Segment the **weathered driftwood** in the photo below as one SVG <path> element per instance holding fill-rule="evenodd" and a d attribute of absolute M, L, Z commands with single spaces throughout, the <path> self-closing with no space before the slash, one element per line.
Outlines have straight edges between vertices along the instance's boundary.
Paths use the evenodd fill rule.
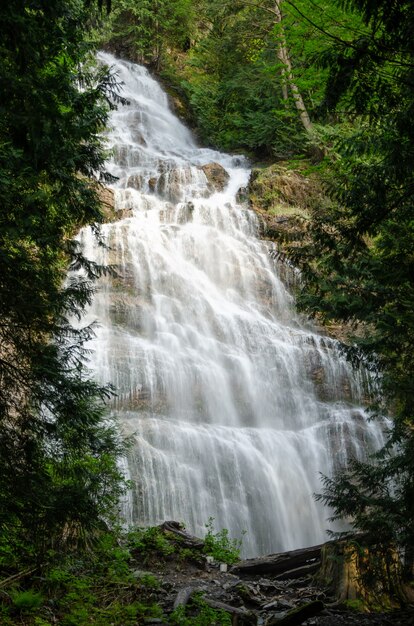
<path fill-rule="evenodd" d="M 186 606 L 189 601 L 194 590 L 195 589 L 191 586 L 187 586 L 179 590 L 176 597 L 173 606 L 174 611 L 177 607 L 182 606 Z"/>
<path fill-rule="evenodd" d="M 274 577 L 275 580 L 285 580 L 301 578 L 319 571 L 322 562 L 318 559 L 313 562 L 309 564 L 289 570 L 275 576 Z"/>
<path fill-rule="evenodd" d="M 203 596 L 203 601 L 212 608 L 225 611 L 225 612 L 242 617 L 249 617 L 252 613 L 246 609 L 242 607 L 235 607 Z"/>
<path fill-rule="evenodd" d="M 291 610 L 282 617 L 272 617 L 267 620 L 266 626 L 298 626 L 308 619 L 314 617 L 324 610 L 324 604 L 320 601 L 314 601 Z"/>
<path fill-rule="evenodd" d="M 200 549 L 205 545 L 203 540 L 188 533 L 184 530 L 179 522 L 173 521 L 166 521 L 159 527 L 165 532 L 171 533 L 180 539 L 180 544 L 186 547 L 194 549 Z"/>
<path fill-rule="evenodd" d="M 231 571 L 238 574 L 244 574 L 248 575 L 255 574 L 267 574 L 280 575 L 289 571 L 294 572 L 296 569 L 315 564 L 316 561 L 320 559 L 322 544 L 319 545 L 287 552 L 251 559 L 247 559 L 240 562 L 233 567 Z M 296 574 L 292 578 L 302 576 L 306 574 Z"/>

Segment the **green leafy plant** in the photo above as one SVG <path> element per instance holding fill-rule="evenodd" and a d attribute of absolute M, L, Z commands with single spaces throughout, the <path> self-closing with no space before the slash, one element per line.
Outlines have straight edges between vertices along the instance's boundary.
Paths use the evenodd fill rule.
<path fill-rule="evenodd" d="M 204 601 L 201 596 L 195 596 L 192 600 L 190 607 L 179 606 L 173 611 L 169 617 L 169 623 L 175 626 L 231 626 L 232 622 L 230 615 L 224 611 L 211 608 Z M 194 612 L 193 616 L 188 614 L 190 610 Z"/>
<path fill-rule="evenodd" d="M 40 608 L 44 601 L 42 594 L 38 592 L 30 589 L 21 591 L 19 590 L 12 592 L 11 596 L 12 602 L 15 608 L 19 611 L 23 613 L 30 613 L 35 611 Z"/>
<path fill-rule="evenodd" d="M 214 518 L 210 517 L 208 522 L 206 525 L 207 533 L 204 539 L 204 546 L 203 551 L 206 555 L 213 556 L 218 561 L 230 564 L 232 564 L 240 560 L 240 551 L 242 543 L 242 539 L 235 539 L 230 538 L 228 529 L 222 529 L 215 533 L 213 528 Z"/>
<path fill-rule="evenodd" d="M 182 561 L 190 560 L 195 561 L 199 561 L 200 559 L 200 552 L 190 548 L 181 548 L 178 553 L 179 559 Z"/>
<path fill-rule="evenodd" d="M 144 586 L 147 588 L 152 589 L 158 589 L 160 586 L 160 582 L 156 576 L 152 574 L 148 573 L 149 574 L 144 574 L 139 577 L 139 582 Z"/>
<path fill-rule="evenodd" d="M 150 528 L 135 529 L 128 534 L 128 545 L 130 549 L 143 553 L 154 551 L 164 556 L 172 555 L 176 549 L 174 545 L 166 538 L 160 527 L 148 527 Z"/>

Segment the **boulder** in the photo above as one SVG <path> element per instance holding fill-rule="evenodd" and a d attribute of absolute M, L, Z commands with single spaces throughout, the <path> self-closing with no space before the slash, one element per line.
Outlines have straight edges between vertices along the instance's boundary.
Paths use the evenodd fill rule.
<path fill-rule="evenodd" d="M 247 203 L 249 200 L 249 192 L 247 187 L 240 187 L 237 192 L 236 197 L 236 199 L 237 203 L 242 204 Z"/>
<path fill-rule="evenodd" d="M 130 176 L 127 181 L 127 187 L 130 187 L 137 190 L 141 190 L 143 186 L 144 180 L 142 175 L 138 174 L 133 174 L 135 175 Z"/>
<path fill-rule="evenodd" d="M 218 191 L 220 192 L 224 190 L 228 182 L 229 178 L 229 174 L 219 163 L 213 162 L 198 167 L 204 172 L 204 173 L 208 181 L 209 190 L 212 192 Z"/>

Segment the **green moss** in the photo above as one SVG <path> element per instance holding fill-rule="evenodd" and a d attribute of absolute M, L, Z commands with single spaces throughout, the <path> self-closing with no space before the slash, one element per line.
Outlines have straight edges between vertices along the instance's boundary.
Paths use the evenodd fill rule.
<path fill-rule="evenodd" d="M 348 609 L 357 612 L 364 612 L 367 610 L 366 605 L 361 599 L 350 599 L 343 602 L 344 606 Z"/>
<path fill-rule="evenodd" d="M 282 164 L 278 163 L 267 167 L 253 170 L 249 186 L 249 195 L 251 203 L 254 209 L 260 212 L 266 212 L 272 215 L 296 215 L 305 217 L 309 215 L 311 211 L 325 201 L 322 186 L 317 173 L 313 172 L 305 173 L 304 164 L 300 165 L 297 161 L 291 161 Z"/>

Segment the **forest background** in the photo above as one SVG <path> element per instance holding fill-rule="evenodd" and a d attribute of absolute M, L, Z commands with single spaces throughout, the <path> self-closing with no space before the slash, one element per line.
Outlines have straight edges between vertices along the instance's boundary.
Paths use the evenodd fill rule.
<path fill-rule="evenodd" d="M 89 265 L 72 237 L 77 228 L 94 222 L 98 238 L 102 216 L 95 173 L 105 182 L 105 154 L 100 137 L 110 110 L 119 99 L 115 76 L 93 66 L 90 53 L 100 45 L 154 70 L 180 104 L 182 114 L 204 144 L 247 154 L 264 168 L 276 163 L 319 178 L 328 200 L 304 217 L 301 245 L 284 246 L 302 272 L 303 282 L 298 295 L 299 305 L 319 321 L 344 324 L 348 330 L 348 357 L 369 367 L 378 381 L 380 392 L 372 401 L 373 416 L 387 413 L 393 418 L 387 445 L 368 463 L 355 463 L 347 472 L 328 480 L 322 498 L 340 516 L 354 515 L 355 527 L 379 545 L 397 547 L 403 559 L 406 579 L 412 577 L 414 546 L 414 219 L 413 213 L 414 61 L 414 3 L 407 0 L 234 0 L 116 0 L 107 16 L 101 2 L 12 0 L 0 9 L 2 39 L 0 148 L 1 230 L 1 315 L 0 554 L 4 588 L 15 585 L 2 609 L 5 617 L 43 605 L 41 583 L 26 589 L 34 573 L 52 571 L 73 581 L 74 565 L 63 575 L 61 559 L 95 544 L 97 535 L 114 526 L 123 482 L 115 461 L 124 448 L 105 417 L 105 400 L 111 392 L 90 380 L 84 365 L 83 345 L 93 328 L 75 329 L 69 320 L 81 314 L 93 294 L 93 280 L 108 269 Z M 63 283 L 69 268 L 83 271 L 82 278 Z"/>

